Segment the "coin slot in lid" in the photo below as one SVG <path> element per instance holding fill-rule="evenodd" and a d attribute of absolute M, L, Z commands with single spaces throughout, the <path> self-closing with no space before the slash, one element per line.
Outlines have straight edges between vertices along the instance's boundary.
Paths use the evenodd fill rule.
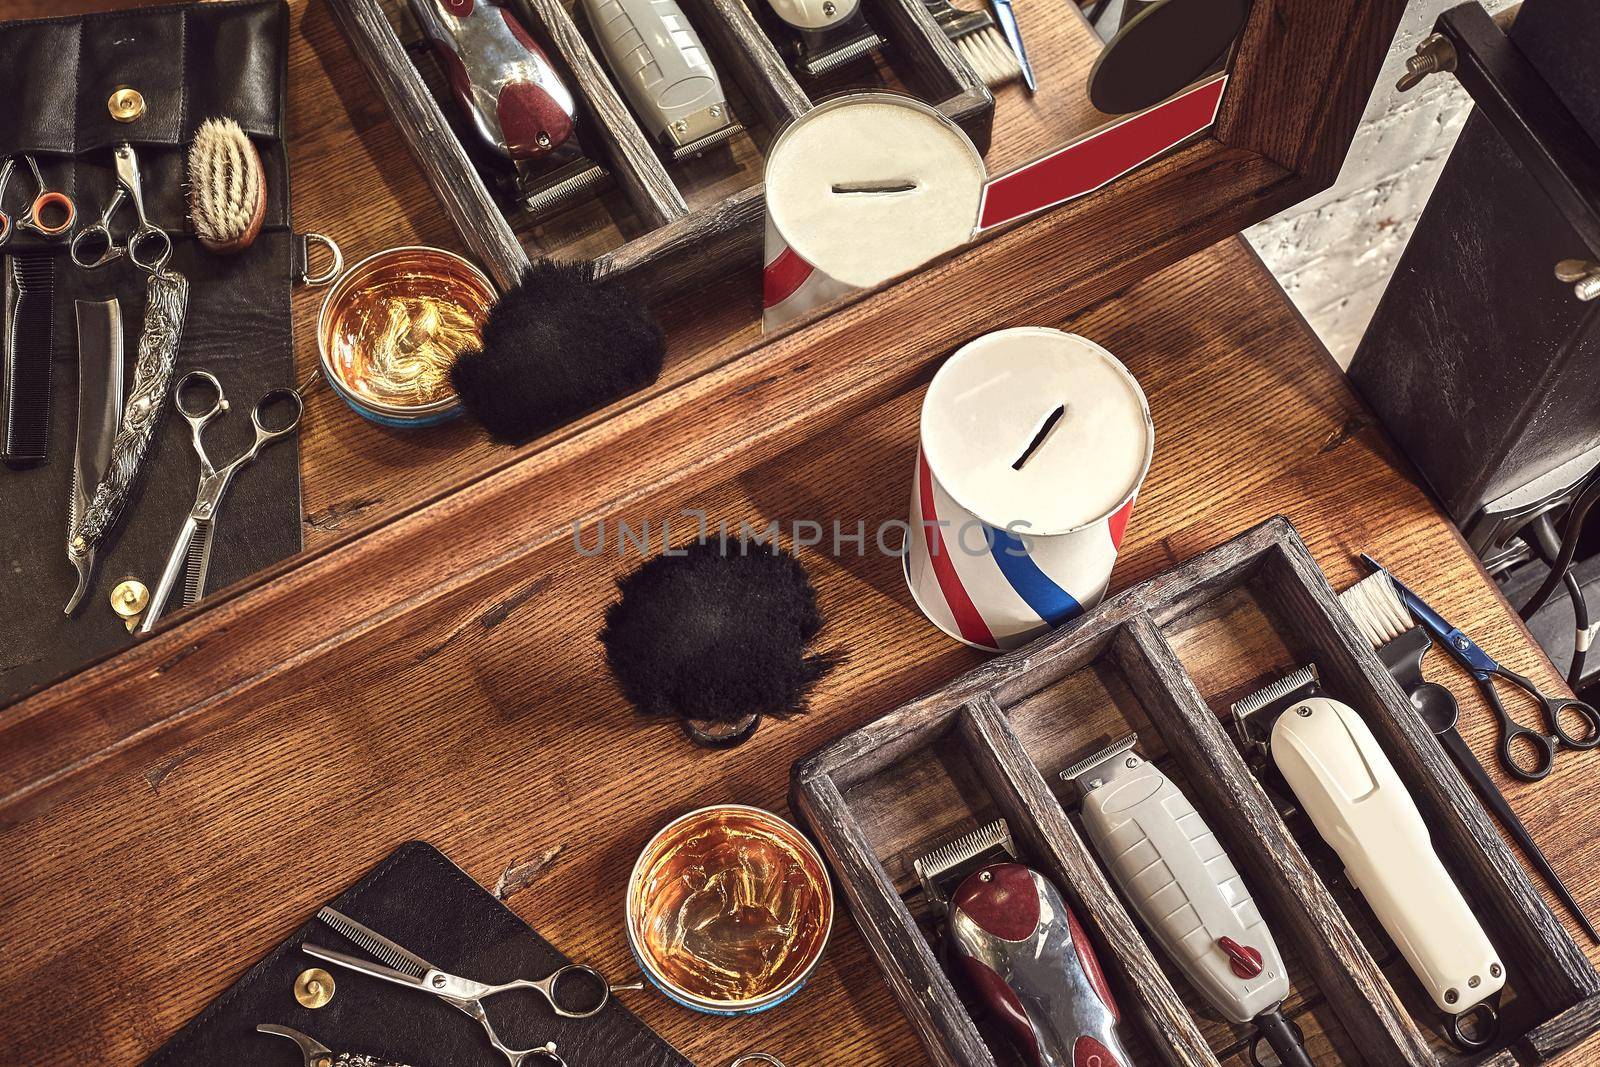
<path fill-rule="evenodd" d="M 1089 339 L 1044 327 L 1018 327 L 985 334 L 957 350 L 940 368 L 929 387 L 922 410 L 922 442 L 931 471 L 951 498 L 991 527 L 1004 530 L 1022 524 L 1028 534 L 1043 536 L 1071 532 L 1106 519 L 1134 497 L 1153 456 L 1154 430 L 1145 395 L 1132 375 L 1111 353 Z M 1059 411 L 1040 412 L 1040 398 L 1068 398 Z"/>
<path fill-rule="evenodd" d="M 1020 471 L 1025 463 L 1039 450 L 1066 412 L 1065 404 L 1057 406 L 1046 415 L 1027 446 L 1022 453 L 1012 464 L 1012 469 Z"/>

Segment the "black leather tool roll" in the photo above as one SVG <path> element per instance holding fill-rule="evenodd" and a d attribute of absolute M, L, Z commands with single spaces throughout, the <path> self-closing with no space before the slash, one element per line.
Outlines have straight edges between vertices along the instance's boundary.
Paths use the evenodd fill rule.
<path fill-rule="evenodd" d="M 221 1064 L 250 1064 L 256 1067 L 302 1067 L 304 1060 L 288 1039 L 256 1033 L 258 1023 L 274 1023 L 296 1029 L 334 1050 L 378 1056 L 419 1067 L 503 1067 L 507 1059 L 490 1046 L 479 1023 L 434 996 L 323 963 L 299 951 L 305 941 L 366 958 L 365 953 L 313 916 L 146 1062 L 146 1067 L 216 1067 Z M 569 961 L 502 904 L 429 844 L 411 841 L 330 905 L 440 968 L 463 977 L 495 984 L 520 978 L 541 979 Z M 691 1067 L 688 1061 L 613 998 L 601 1012 L 588 1019 L 557 1018 L 536 992 L 503 993 L 487 1001 L 489 1016 L 507 1046 L 526 1049 L 553 1041 L 570 1067 Z M 313 966 L 328 968 L 337 986 L 331 1002 L 318 1009 L 301 1008 L 292 992 L 297 974 Z M 622 936 L 619 895 L 618 936 Z"/>
<path fill-rule="evenodd" d="M 209 426 L 205 440 L 214 462 L 232 459 L 252 440 L 249 411 L 268 388 L 295 384 L 290 311 L 291 249 L 289 180 L 284 142 L 287 10 L 280 1 L 194 4 L 0 25 L 0 158 L 31 152 L 49 185 L 75 199 L 80 227 L 99 219 L 115 189 L 112 149 L 127 140 L 137 152 L 150 219 L 174 237 L 172 267 L 190 280 L 189 306 L 174 376 L 202 367 L 220 379 L 232 410 Z M 78 400 L 78 363 L 74 300 L 117 298 L 121 306 L 126 379 L 130 387 L 145 302 L 146 274 L 123 258 L 95 271 L 79 270 L 68 257 L 66 243 L 19 231 L 0 253 L 46 251 L 56 256 L 52 390 L 48 457 L 41 466 L 0 470 L 0 542 L 6 610 L 0 613 L 0 705 L 128 644 L 132 639 L 108 605 L 112 588 L 121 578 L 134 575 L 153 590 L 172 542 L 193 503 L 199 472 L 187 425 L 170 405 L 146 461 L 145 474 L 116 530 L 101 547 L 92 584 L 74 618 L 62 613 L 76 582 L 65 548 Z M 261 237 L 241 255 L 226 257 L 206 252 L 188 231 L 184 167 L 188 146 L 201 121 L 230 116 L 249 134 L 263 161 L 268 186 L 266 220 Z M 212 592 L 301 549 L 298 437 L 274 443 L 239 474 L 222 505 L 207 584 Z M 35 194 L 33 177 L 20 160 L 3 199 L 8 213 L 20 214 Z M 145 115 L 134 123 L 117 122 L 107 104 L 113 92 L 135 88 L 145 100 Z M 124 203 L 111 227 L 120 238 L 131 228 L 134 212 Z"/>

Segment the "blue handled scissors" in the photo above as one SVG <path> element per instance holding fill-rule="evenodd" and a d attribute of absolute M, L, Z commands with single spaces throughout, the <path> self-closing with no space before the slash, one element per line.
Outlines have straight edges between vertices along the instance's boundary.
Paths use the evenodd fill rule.
<path fill-rule="evenodd" d="M 1550 775 L 1559 744 L 1574 749 L 1591 749 L 1600 744 L 1600 715 L 1593 706 L 1575 698 L 1552 696 L 1542 693 L 1530 679 L 1497 663 L 1485 651 L 1391 574 L 1396 590 L 1414 617 L 1472 674 L 1500 725 L 1499 756 L 1508 773 L 1524 781 L 1537 782 Z M 1521 725 L 1511 718 L 1496 688 L 1495 679 L 1503 679 L 1528 694 L 1541 707 L 1549 733 L 1543 733 Z M 1569 733 L 1562 725 L 1563 715 L 1577 718 L 1585 728 L 1582 736 Z M 1386 570 L 1375 559 L 1364 553 L 1359 557 L 1374 571 Z M 1518 760 L 1518 750 L 1531 754 L 1532 762 Z"/>

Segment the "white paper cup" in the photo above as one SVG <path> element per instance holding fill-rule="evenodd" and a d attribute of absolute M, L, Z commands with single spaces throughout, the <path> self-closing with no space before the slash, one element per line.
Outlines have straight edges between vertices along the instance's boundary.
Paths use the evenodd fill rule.
<path fill-rule="evenodd" d="M 904 562 L 908 585 L 921 611 L 945 633 L 972 646 L 989 650 L 1010 649 L 1083 613 L 1102 599 L 1139 489 L 1150 465 L 1155 435 L 1146 398 L 1136 380 L 1112 354 L 1083 337 L 1041 327 L 1021 327 L 982 335 L 955 352 L 935 375 L 922 406 L 920 446 L 911 502 L 911 530 Z"/>
<path fill-rule="evenodd" d="M 773 142 L 765 166 L 766 228 L 763 280 L 763 330 L 772 330 L 840 297 L 904 274 L 969 240 L 976 227 L 986 177 L 982 157 L 965 133 L 933 108 L 913 98 L 888 92 L 863 92 L 829 98 L 787 126 Z"/>

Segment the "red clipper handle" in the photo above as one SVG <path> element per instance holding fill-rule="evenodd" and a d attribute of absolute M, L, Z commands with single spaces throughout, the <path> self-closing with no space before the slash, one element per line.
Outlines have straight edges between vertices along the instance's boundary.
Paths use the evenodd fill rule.
<path fill-rule="evenodd" d="M 1129 1067 L 1113 1029 L 1119 1014 L 1097 958 L 1074 914 L 1044 876 L 1021 864 L 1003 863 L 986 867 L 965 879 L 951 899 L 951 953 L 971 988 L 1005 1029 L 1029 1067 Z"/>
<path fill-rule="evenodd" d="M 512 161 L 537 160 L 563 145 L 574 135 L 573 101 L 544 52 L 510 11 L 485 0 L 414 0 L 413 4 L 444 68 L 454 96 L 488 145 Z"/>

